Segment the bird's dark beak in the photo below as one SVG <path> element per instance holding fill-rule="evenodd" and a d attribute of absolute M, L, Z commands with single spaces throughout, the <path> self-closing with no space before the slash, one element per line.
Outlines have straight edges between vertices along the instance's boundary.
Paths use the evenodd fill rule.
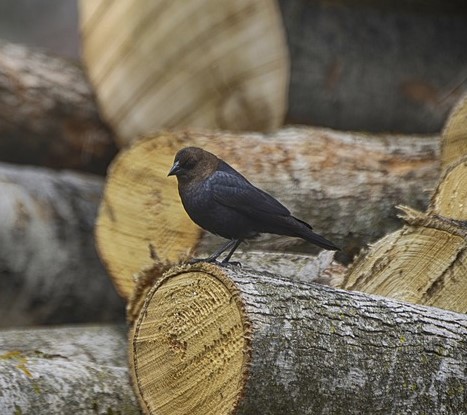
<path fill-rule="evenodd" d="M 168 174 L 168 176 L 176 175 L 180 170 L 180 168 L 179 161 L 176 161 L 173 165 Z"/>

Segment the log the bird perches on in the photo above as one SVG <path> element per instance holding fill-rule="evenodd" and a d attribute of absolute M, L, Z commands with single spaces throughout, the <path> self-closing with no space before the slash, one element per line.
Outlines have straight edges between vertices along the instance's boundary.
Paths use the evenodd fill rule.
<path fill-rule="evenodd" d="M 466 384 L 467 380 L 467 316 L 448 311 L 398 302 L 393 300 L 336 290 L 316 284 L 302 283 L 245 267 L 223 267 L 203 263 L 172 268 L 162 278 L 158 278 L 159 269 L 148 269 L 145 273 L 155 272 L 156 280 L 134 325 L 130 340 L 130 365 L 134 388 L 145 412 L 158 415 L 289 414 L 406 414 L 410 413 L 443 414 L 463 414 L 467 406 Z"/>

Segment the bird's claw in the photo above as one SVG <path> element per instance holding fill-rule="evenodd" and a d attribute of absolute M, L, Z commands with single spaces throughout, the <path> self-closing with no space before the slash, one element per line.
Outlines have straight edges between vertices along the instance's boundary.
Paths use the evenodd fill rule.
<path fill-rule="evenodd" d="M 237 266 L 241 267 L 243 265 L 240 262 L 236 261 L 223 261 L 218 264 L 221 266 Z"/>

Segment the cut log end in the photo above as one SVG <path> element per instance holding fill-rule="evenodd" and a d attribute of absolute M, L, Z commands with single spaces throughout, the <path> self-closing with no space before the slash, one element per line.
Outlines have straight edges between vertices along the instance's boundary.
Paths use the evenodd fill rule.
<path fill-rule="evenodd" d="M 447 122 L 443 130 L 441 145 L 441 164 L 444 169 L 461 157 L 467 155 L 467 94 L 464 94 L 452 110 Z"/>
<path fill-rule="evenodd" d="M 430 212 L 456 220 L 461 221 L 467 221 L 467 215 L 467 156 L 464 156 L 451 164 L 443 173 L 438 186 L 432 197 L 430 208 Z"/>
<path fill-rule="evenodd" d="M 174 268 L 159 281 L 150 292 L 133 330 L 130 351 L 130 363 L 133 383 L 141 405 L 149 413 L 177 415 L 186 413 L 203 415 L 207 413 L 230 414 L 236 407 L 241 398 L 246 381 L 250 356 L 250 325 L 237 289 L 219 267 L 206 264 Z"/>
<path fill-rule="evenodd" d="M 462 223 L 445 218 L 419 212 L 404 207 L 406 225 L 398 231 L 388 235 L 373 245 L 368 253 L 363 255 L 355 261 L 341 287 L 348 290 L 356 290 L 390 297 L 409 302 L 428 305 L 463 313 L 467 312 L 466 294 L 467 290 L 467 282 L 465 278 L 467 267 L 467 230 Z"/>
<path fill-rule="evenodd" d="M 157 254 L 166 261 L 177 262 L 188 252 L 190 246 L 195 246 L 201 232 L 184 211 L 179 199 L 176 183 L 169 183 L 172 179 L 166 177 L 178 148 L 177 141 L 170 142 L 171 136 L 160 134 L 158 142 L 159 148 L 154 140 L 143 140 L 136 146 L 120 155 L 113 163 L 110 172 L 111 179 L 107 183 L 96 226 L 96 238 L 100 256 L 108 268 L 118 292 L 126 299 L 132 294 L 134 287 L 133 274 L 143 268 L 152 265 L 150 246 L 157 247 Z M 131 151 L 132 157 L 126 155 Z"/>

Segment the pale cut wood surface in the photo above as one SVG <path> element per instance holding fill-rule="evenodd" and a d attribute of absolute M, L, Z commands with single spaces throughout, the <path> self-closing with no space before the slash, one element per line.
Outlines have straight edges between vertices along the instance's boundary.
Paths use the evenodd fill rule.
<path fill-rule="evenodd" d="M 419 209 L 426 208 L 429 194 L 434 187 L 438 176 L 439 143 L 437 137 L 360 134 L 313 128 L 288 128 L 273 134 L 238 134 L 223 132 L 184 131 L 159 133 L 139 141 L 116 158 L 110 169 L 96 227 L 96 235 L 99 252 L 120 293 L 127 298 L 133 290 L 132 275 L 151 264 L 149 245 L 153 246 L 161 259 L 176 262 L 193 250 L 199 254 L 212 252 L 222 241 L 204 232 L 193 223 L 183 209 L 178 193 L 176 179 L 167 176 L 176 152 L 186 146 L 195 145 L 217 154 L 246 176 L 252 183 L 269 192 L 287 206 L 295 216 L 311 223 L 316 231 L 340 246 L 351 256 L 367 243 L 377 239 L 400 226 L 394 206 L 403 203 Z M 285 250 L 313 252 L 310 244 L 284 238 L 267 237 L 256 242 L 251 242 L 248 249 Z"/>
<path fill-rule="evenodd" d="M 462 414 L 466 405 L 467 316 L 429 307 L 418 306 L 378 297 L 332 289 L 318 284 L 302 283 L 245 267 L 219 267 L 207 264 L 171 268 L 151 289 L 130 338 L 130 368 L 136 394 L 146 413 L 207 415 L 238 414 L 362 414 L 439 413 Z"/>
<path fill-rule="evenodd" d="M 406 224 L 399 230 L 386 236 L 371 246 L 369 252 L 364 252 L 352 265 L 340 288 L 385 296 L 414 303 L 429 305 L 467 314 L 467 225 L 440 217 L 411 210 L 405 208 Z"/>
<path fill-rule="evenodd" d="M 461 221 L 467 221 L 467 154 L 448 165 L 442 175 L 438 186 L 433 194 L 429 208 L 429 212 L 456 220 Z"/>
<path fill-rule="evenodd" d="M 441 158 L 442 168 L 444 169 L 448 168 L 450 164 L 467 155 L 467 94 L 464 94 L 452 110 L 446 123 L 442 133 L 441 150 Z"/>
<path fill-rule="evenodd" d="M 140 135 L 151 133 L 162 128 L 183 127 L 197 127 L 215 129 L 268 131 L 281 126 L 286 109 L 288 78 L 288 58 L 284 32 L 278 7 L 275 0 L 200 0 L 187 2 L 182 0 L 166 2 L 147 0 L 139 0 L 128 2 L 110 2 L 103 0 L 80 0 L 80 7 L 83 56 L 103 113 L 116 132 L 121 145 L 130 143 Z"/>

